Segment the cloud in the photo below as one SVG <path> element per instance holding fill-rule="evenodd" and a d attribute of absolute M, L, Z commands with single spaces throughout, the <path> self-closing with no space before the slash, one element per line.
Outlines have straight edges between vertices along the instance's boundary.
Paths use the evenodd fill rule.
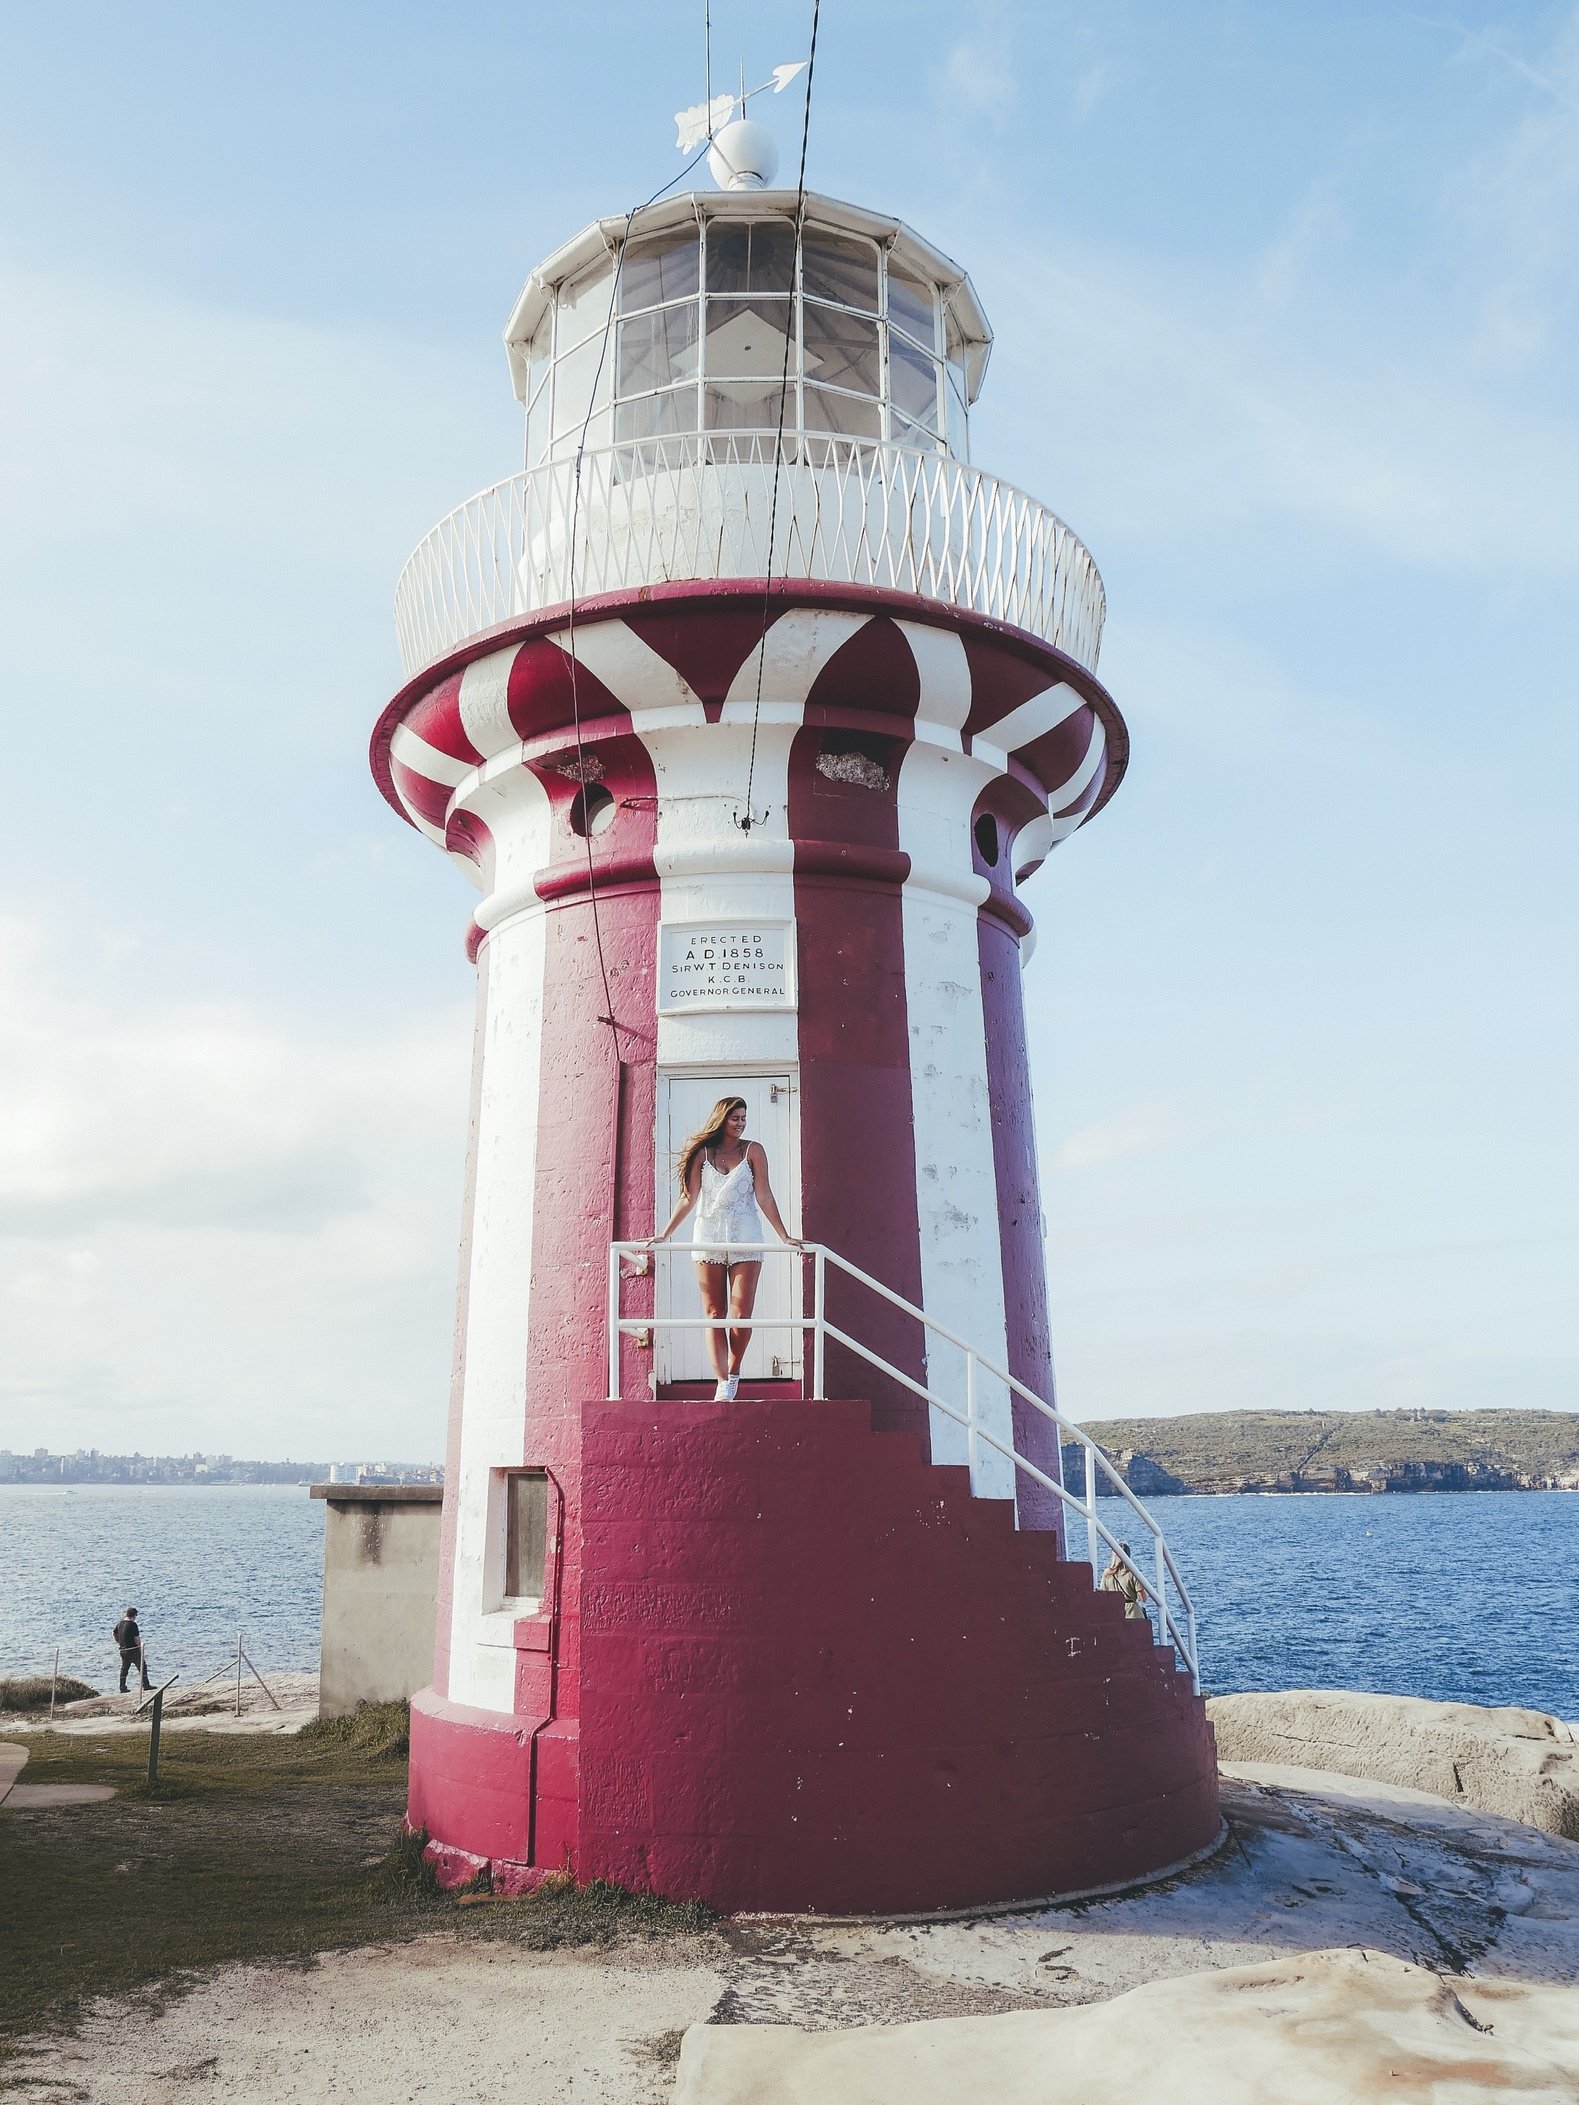
<path fill-rule="evenodd" d="M 1155 1153 L 1191 1137 L 1188 1126 L 1174 1105 L 1161 1103 L 1135 1105 L 1115 1115 L 1076 1131 L 1054 1149 L 1051 1159 L 1054 1172 L 1094 1168 Z"/>
<path fill-rule="evenodd" d="M 68 988 L 41 927 L 0 921 L 0 1296 L 8 1342 L 0 1389 L 9 1444 L 227 1445 L 235 1452 L 397 1450 L 433 1456 L 440 1446 L 464 1120 L 467 1019 L 459 1012 L 436 1015 L 395 1036 L 348 1039 L 232 1002 L 146 1003 L 96 974 L 91 944 L 69 949 L 74 981 Z"/>
<path fill-rule="evenodd" d="M 1571 233 L 1579 212 L 1579 11 L 1574 11 L 1534 62 L 1484 36 L 1465 33 L 1459 56 L 1464 61 L 1506 67 L 1533 90 L 1512 129 L 1492 138 L 1448 187 L 1449 206 L 1462 234 L 1469 296 L 1479 320 L 1472 349 L 1490 370 L 1521 372 L 1548 354 L 1568 361 L 1572 350 L 1561 320 L 1572 317 L 1579 298 L 1579 266 Z"/>
<path fill-rule="evenodd" d="M 1005 112 L 1015 98 L 1016 84 L 1001 54 L 980 43 L 961 42 L 952 47 L 943 64 L 943 84 L 948 98 L 974 113 L 996 115 Z"/>
<path fill-rule="evenodd" d="M 1028 431 L 1051 455 L 1043 475 L 1068 488 L 1071 472 L 1091 486 L 1110 521 L 1144 522 L 1149 546 L 1175 535 L 1182 553 L 1201 554 L 1203 537 L 1219 531 L 1249 532 L 1271 520 L 1312 526 L 1348 545 L 1416 567 L 1462 575 L 1579 581 L 1579 431 L 1572 419 L 1489 397 L 1455 356 L 1393 341 L 1379 321 L 1361 311 L 1339 315 L 1317 285 L 1294 298 L 1299 242 L 1271 266 L 1272 291 L 1263 297 L 1254 281 L 1085 249 L 1069 239 L 1038 263 L 1018 238 L 977 273 L 1006 287 L 1009 301 L 993 300 L 998 347 L 975 453 L 990 462 L 1000 428 L 1023 458 Z M 1048 399 L 1081 406 L 1078 421 L 1048 422 Z M 1019 470 L 1036 487 L 1035 468 Z"/>

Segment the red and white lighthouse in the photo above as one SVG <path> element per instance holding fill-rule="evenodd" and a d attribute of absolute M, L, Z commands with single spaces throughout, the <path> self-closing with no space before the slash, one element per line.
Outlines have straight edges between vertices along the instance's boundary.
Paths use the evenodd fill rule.
<path fill-rule="evenodd" d="M 410 1814 L 447 1877 L 488 1867 L 505 1888 L 565 1869 L 734 1909 L 919 1910 L 1019 1900 L 1131 1880 L 1190 1858 L 1219 1834 L 1215 1765 L 1175 1576 L 1146 1531 L 1134 1559 L 1169 1609 L 1158 1636 L 1067 1551 L 1113 1538 L 1087 1476 L 1063 1480 L 1020 980 L 1033 929 L 1020 887 L 1116 790 L 1128 750 L 1122 718 L 1095 676 L 1104 594 L 1088 551 L 1036 500 L 970 465 L 967 430 L 991 335 L 965 273 L 896 219 L 818 196 L 751 186 L 740 184 L 594 224 L 532 273 L 505 336 L 527 423 L 526 470 L 469 501 L 426 537 L 402 576 L 396 613 L 410 679 L 379 720 L 372 760 L 384 796 L 480 887 L 469 935 L 479 989 L 433 1685 L 413 1703 Z M 787 1220 L 812 1253 L 767 1259 L 740 1397 L 713 1401 L 685 1250 L 641 1251 L 671 1207 L 678 1143 L 720 1095 L 744 1096 Z"/>

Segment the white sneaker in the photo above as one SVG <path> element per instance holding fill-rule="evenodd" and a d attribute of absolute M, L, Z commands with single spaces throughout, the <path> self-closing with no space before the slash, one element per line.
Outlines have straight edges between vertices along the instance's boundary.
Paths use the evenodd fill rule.
<path fill-rule="evenodd" d="M 713 1400 L 730 1400 L 732 1395 L 731 1384 L 727 1378 L 719 1378 L 716 1385 Z"/>
<path fill-rule="evenodd" d="M 735 1375 L 728 1378 L 725 1384 L 725 1400 L 734 1401 L 737 1396 L 740 1379 L 740 1375 Z"/>

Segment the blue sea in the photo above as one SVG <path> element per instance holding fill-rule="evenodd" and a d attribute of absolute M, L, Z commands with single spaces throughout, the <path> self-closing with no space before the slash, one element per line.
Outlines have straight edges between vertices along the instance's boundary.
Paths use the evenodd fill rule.
<path fill-rule="evenodd" d="M 1153 1506 L 1194 1595 L 1200 1620 L 1203 1680 L 1210 1691 L 1332 1686 L 1537 1708 L 1579 1721 L 1579 1493 L 1474 1493 L 1377 1496 L 1319 1495 L 1160 1499 Z M 0 1486 L 0 1673 L 45 1672 L 59 1643 L 62 1669 L 101 1687 L 112 1686 L 117 1663 L 109 1631 L 126 1602 L 140 1604 L 152 1671 L 196 1681 L 233 1656 L 237 1627 L 260 1670 L 317 1667 L 324 1507 L 295 1487 Z M 1103 1501 L 1102 1520 L 1113 1528 L 1119 1505 Z"/>
<path fill-rule="evenodd" d="M 259 1671 L 317 1668 L 321 1609 L 324 1506 L 296 1486 L 0 1485 L 0 1674 L 47 1672 L 58 1644 L 61 1670 L 102 1689 L 113 1688 L 120 1667 L 111 1632 L 125 1605 L 138 1604 L 151 1677 L 161 1680 L 178 1671 L 184 1685 L 202 1679 L 234 1655 L 238 1628 Z"/>

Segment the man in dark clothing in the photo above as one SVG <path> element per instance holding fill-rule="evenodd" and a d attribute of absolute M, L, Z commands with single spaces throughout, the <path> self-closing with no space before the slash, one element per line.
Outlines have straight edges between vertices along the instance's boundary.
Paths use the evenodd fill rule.
<path fill-rule="evenodd" d="M 138 1620 L 137 1606 L 128 1606 L 123 1617 L 116 1625 L 113 1632 L 120 1654 L 120 1673 L 119 1688 L 122 1693 L 127 1691 L 128 1671 L 140 1670 L 142 1688 L 146 1690 L 151 1687 Z"/>

